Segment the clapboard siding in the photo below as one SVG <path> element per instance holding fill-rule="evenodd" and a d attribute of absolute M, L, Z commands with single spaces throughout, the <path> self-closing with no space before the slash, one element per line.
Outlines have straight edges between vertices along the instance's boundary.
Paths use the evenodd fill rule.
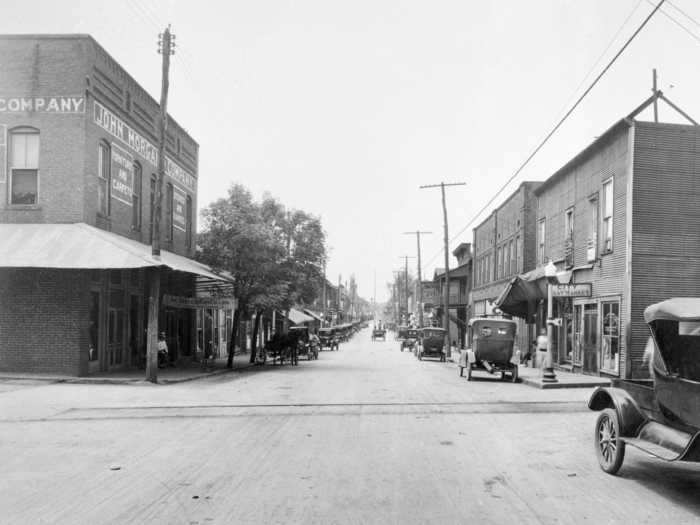
<path fill-rule="evenodd" d="M 698 199 L 700 195 L 700 130 L 693 126 L 637 122 L 635 126 L 632 249 L 631 347 L 632 377 L 647 376 L 647 369 L 643 361 L 643 350 L 648 334 L 642 311 L 650 304 L 676 296 L 700 296 L 700 208 Z"/>

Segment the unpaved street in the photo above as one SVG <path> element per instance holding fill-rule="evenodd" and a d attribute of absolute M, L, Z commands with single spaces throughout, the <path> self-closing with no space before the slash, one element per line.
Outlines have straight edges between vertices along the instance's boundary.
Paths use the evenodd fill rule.
<path fill-rule="evenodd" d="M 318 361 L 303 362 L 297 367 L 267 367 L 174 385 L 84 385 L 21 381 L 0 383 L 0 461 L 4 474 L 0 483 L 1 523 L 671 523 L 694 523 L 700 519 L 700 470 L 694 466 L 665 465 L 631 449 L 619 477 L 608 476 L 598 469 L 592 447 L 594 414 L 586 409 L 587 389 L 538 390 L 531 387 L 486 379 L 469 383 L 459 377 L 454 364 L 415 360 L 412 354 L 401 353 L 393 340 L 372 343 L 366 330 L 335 352 L 322 352 Z"/>

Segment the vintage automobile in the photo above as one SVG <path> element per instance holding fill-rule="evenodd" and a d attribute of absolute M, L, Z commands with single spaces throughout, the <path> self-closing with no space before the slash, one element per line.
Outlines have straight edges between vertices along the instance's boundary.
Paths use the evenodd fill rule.
<path fill-rule="evenodd" d="M 438 357 L 443 363 L 446 359 L 446 355 L 444 350 L 445 338 L 445 331 L 443 328 L 435 327 L 427 327 L 420 330 L 421 339 L 421 343 L 417 351 L 417 356 L 420 361 L 425 357 Z"/>
<path fill-rule="evenodd" d="M 403 338 L 401 338 L 400 348 L 402 352 L 406 349 L 409 351 L 413 351 L 417 347 L 420 335 L 419 330 L 415 328 L 406 328 L 405 334 Z"/>
<path fill-rule="evenodd" d="M 339 349 L 339 339 L 335 332 L 335 328 L 320 328 L 318 334 L 320 341 L 320 350 L 327 348 L 332 351 Z"/>
<path fill-rule="evenodd" d="M 471 380 L 473 370 L 482 370 L 492 374 L 499 373 L 501 379 L 505 379 L 509 374 L 513 383 L 518 381 L 518 370 L 519 356 L 513 354 L 517 325 L 515 321 L 499 317 L 472 318 L 468 325 L 468 349 L 462 353 L 459 366 L 460 370 L 460 377 L 464 375 L 464 370 L 467 369 L 467 380 Z"/>
<path fill-rule="evenodd" d="M 601 412 L 596 421 L 594 436 L 596 454 L 602 470 L 614 475 L 623 464 L 626 445 L 630 445 L 662 460 L 696 462 L 700 461 L 700 298 L 674 298 L 647 307 L 643 315 L 652 332 L 644 355 L 649 364 L 651 380 L 613 379 L 610 387 L 599 387 L 593 393 L 588 403 L 589 409 Z"/>
<path fill-rule="evenodd" d="M 407 337 L 408 327 L 408 326 L 403 325 L 399 325 L 397 329 L 395 336 L 395 340 L 401 341 Z"/>
<path fill-rule="evenodd" d="M 383 342 L 384 341 L 386 340 L 386 330 L 382 328 L 377 328 L 375 327 L 372 332 L 372 341 L 374 341 L 381 338 Z"/>

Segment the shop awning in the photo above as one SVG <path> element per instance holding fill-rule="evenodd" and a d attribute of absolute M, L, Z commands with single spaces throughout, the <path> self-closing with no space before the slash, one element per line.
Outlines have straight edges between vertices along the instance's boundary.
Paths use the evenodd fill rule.
<path fill-rule="evenodd" d="M 314 321 L 314 318 L 310 316 L 305 314 L 301 311 L 293 308 L 291 308 L 288 313 L 287 318 L 294 324 L 302 324 L 308 322 Z"/>
<path fill-rule="evenodd" d="M 324 321 L 323 320 L 323 318 L 318 314 L 308 309 L 304 309 L 303 312 L 304 313 L 312 317 L 316 320 L 320 322 Z"/>
<path fill-rule="evenodd" d="M 229 278 L 216 274 L 207 266 L 186 257 L 162 249 L 160 259 L 152 256 L 150 246 L 83 223 L 71 224 L 0 224 L 0 267 L 25 268 L 87 269 L 126 269 L 150 267 L 167 267 L 173 270 L 194 274 L 212 280 L 230 282 Z"/>
<path fill-rule="evenodd" d="M 507 314 L 523 318 L 527 318 L 530 312 L 529 303 L 535 302 L 542 299 L 546 299 L 547 295 L 547 283 L 543 267 L 540 267 L 524 274 L 519 275 L 513 278 L 503 289 L 494 302 L 494 305 Z"/>

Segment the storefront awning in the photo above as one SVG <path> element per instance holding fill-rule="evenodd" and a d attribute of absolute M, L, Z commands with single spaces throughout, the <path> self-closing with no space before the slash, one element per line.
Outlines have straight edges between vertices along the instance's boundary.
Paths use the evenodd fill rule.
<path fill-rule="evenodd" d="M 319 314 L 317 314 L 311 310 L 305 309 L 304 308 L 303 313 L 312 317 L 316 320 L 322 323 L 323 319 Z"/>
<path fill-rule="evenodd" d="M 0 224 L 0 267 L 27 268 L 84 269 L 126 269 L 150 267 L 165 267 L 218 281 L 231 282 L 228 278 L 215 273 L 207 266 L 186 257 L 162 250 L 159 259 L 152 256 L 150 246 L 83 223 L 71 224 Z"/>
<path fill-rule="evenodd" d="M 294 324 L 302 324 L 308 322 L 314 321 L 314 318 L 310 316 L 305 314 L 299 310 L 291 308 L 288 313 L 287 318 Z"/>
<path fill-rule="evenodd" d="M 543 267 L 540 267 L 524 274 L 519 275 L 513 278 L 504 288 L 494 302 L 494 305 L 507 314 L 523 318 L 528 318 L 530 310 L 529 303 L 535 302 L 547 298 L 547 283 Z"/>

